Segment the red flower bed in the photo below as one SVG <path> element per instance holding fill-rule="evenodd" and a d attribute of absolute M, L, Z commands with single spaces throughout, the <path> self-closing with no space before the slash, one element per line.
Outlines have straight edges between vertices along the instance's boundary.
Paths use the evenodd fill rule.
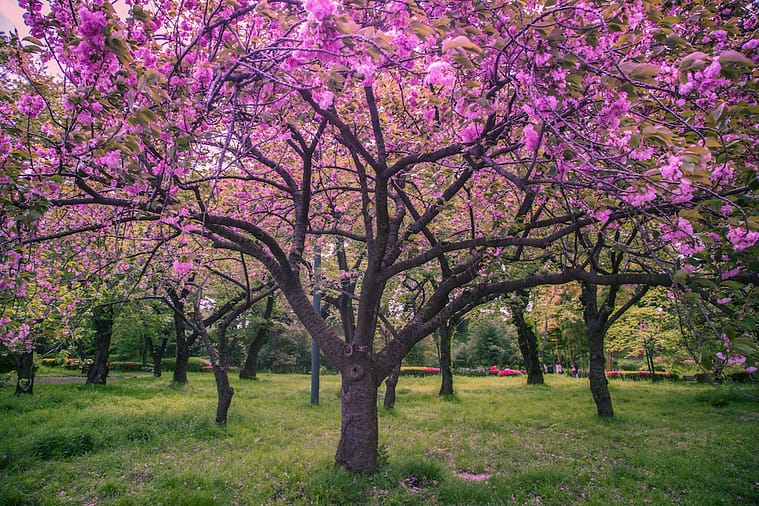
<path fill-rule="evenodd" d="M 522 375 L 525 373 L 523 371 L 511 369 L 502 369 L 497 372 L 497 376 L 517 376 Z"/>

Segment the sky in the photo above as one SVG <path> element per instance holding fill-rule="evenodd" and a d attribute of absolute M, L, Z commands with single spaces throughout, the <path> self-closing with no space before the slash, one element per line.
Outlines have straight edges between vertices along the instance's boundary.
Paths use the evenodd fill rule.
<path fill-rule="evenodd" d="M 23 22 L 23 10 L 18 5 L 17 0 L 0 0 L 0 31 L 8 33 L 16 27 L 23 36 L 29 33 L 25 28 Z"/>

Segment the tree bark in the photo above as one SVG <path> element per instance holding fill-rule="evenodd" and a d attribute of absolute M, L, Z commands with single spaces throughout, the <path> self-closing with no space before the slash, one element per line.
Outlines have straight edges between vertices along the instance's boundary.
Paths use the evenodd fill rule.
<path fill-rule="evenodd" d="M 173 310 L 173 315 L 176 338 L 176 347 L 175 364 L 172 381 L 176 383 L 186 384 L 188 382 L 187 373 L 187 369 L 189 357 L 189 351 L 190 343 L 186 335 L 186 323 L 183 316 L 184 312 L 184 302 L 177 297 L 171 290 L 169 293 L 172 300 Z"/>
<path fill-rule="evenodd" d="M 590 389 L 597 407 L 597 414 L 601 417 L 613 417 L 613 411 L 611 398 L 608 388 L 608 382 L 605 372 L 604 338 L 608 325 L 609 312 L 608 307 L 613 307 L 613 299 L 610 303 L 608 298 L 600 309 L 597 296 L 598 285 L 583 282 L 582 290 L 583 315 L 587 330 L 590 361 L 589 373 Z"/>
<path fill-rule="evenodd" d="M 441 396 L 453 395 L 453 377 L 451 367 L 451 327 L 449 322 L 445 322 L 439 327 L 440 343 L 440 358 L 441 384 L 439 394 Z"/>
<path fill-rule="evenodd" d="M 88 372 L 86 384 L 98 384 L 105 385 L 109 370 L 109 351 L 112 334 L 113 320 L 113 305 L 97 307 L 93 309 L 93 324 L 95 332 L 95 353 L 92 365 Z"/>
<path fill-rule="evenodd" d="M 16 355 L 16 363 L 17 381 L 15 395 L 19 396 L 23 394 L 29 395 L 33 395 L 34 375 L 35 377 L 34 371 L 33 352 L 24 352 Z"/>
<path fill-rule="evenodd" d="M 371 473 L 376 469 L 378 453 L 377 383 L 369 359 L 353 360 L 342 373 L 341 404 L 342 416 L 340 438 L 335 458 L 336 467 L 341 467 L 351 472 L 358 473 Z"/>
<path fill-rule="evenodd" d="M 540 385 L 544 384 L 543 372 L 540 364 L 537 338 L 532 328 L 524 318 L 524 314 L 528 292 L 524 290 L 517 291 L 518 298 L 508 300 L 508 304 L 512 315 L 512 320 L 517 330 L 518 344 L 524 361 L 527 374 L 527 385 Z"/>
<path fill-rule="evenodd" d="M 268 339 L 269 323 L 273 313 L 275 295 L 271 294 L 267 299 L 266 307 L 263 315 L 264 323 L 258 329 L 253 339 L 249 344 L 245 362 L 239 373 L 239 379 L 255 379 L 257 374 L 258 357 L 261 349 Z"/>
<path fill-rule="evenodd" d="M 608 388 L 608 382 L 605 372 L 604 335 L 603 330 L 596 327 L 592 329 L 589 325 L 588 332 L 588 342 L 590 357 L 590 368 L 589 373 L 590 385 L 590 389 L 597 407 L 597 414 L 601 417 L 614 417 L 611 398 Z"/>
<path fill-rule="evenodd" d="M 396 388 L 398 381 L 400 373 L 400 364 L 393 369 L 393 370 L 386 380 L 386 389 L 385 396 L 383 402 L 384 408 L 389 409 L 393 409 L 396 398 Z"/>
<path fill-rule="evenodd" d="M 168 338 L 163 338 L 160 346 L 154 346 L 151 338 L 146 338 L 148 346 L 149 352 L 151 356 L 153 363 L 153 373 L 154 377 L 162 377 L 162 361 L 168 342 Z"/>
<path fill-rule="evenodd" d="M 217 389 L 217 399 L 216 424 L 220 426 L 225 426 L 227 422 L 228 413 L 234 393 L 234 389 L 231 387 L 226 367 L 222 367 L 214 366 L 213 370 L 215 377 Z"/>

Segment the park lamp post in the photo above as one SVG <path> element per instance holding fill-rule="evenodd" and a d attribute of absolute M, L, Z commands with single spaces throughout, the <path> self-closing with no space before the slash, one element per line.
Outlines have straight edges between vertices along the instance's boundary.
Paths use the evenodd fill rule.
<path fill-rule="evenodd" d="M 320 356 L 320 352 L 317 341 L 312 338 L 311 357 L 311 405 L 318 405 L 319 401 L 319 388 Z M 321 314 L 320 277 L 321 251 L 320 246 L 316 245 L 313 269 L 314 281 L 313 287 L 312 302 L 317 313 Z"/>

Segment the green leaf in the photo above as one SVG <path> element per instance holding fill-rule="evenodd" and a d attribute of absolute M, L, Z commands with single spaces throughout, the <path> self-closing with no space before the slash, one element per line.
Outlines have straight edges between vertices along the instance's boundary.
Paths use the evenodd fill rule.
<path fill-rule="evenodd" d="M 677 214 L 682 218 L 689 220 L 691 222 L 695 222 L 700 221 L 703 217 L 699 211 L 695 209 L 683 209 Z"/>
<path fill-rule="evenodd" d="M 483 52 L 482 48 L 475 44 L 466 36 L 461 35 L 445 40 L 442 46 L 442 51 L 447 52 L 453 49 L 461 48 L 470 51 L 474 52 L 479 54 Z"/>
<path fill-rule="evenodd" d="M 733 50 L 728 50 L 721 53 L 719 57 L 719 61 L 721 66 L 730 65 L 744 65 L 750 67 L 754 67 L 755 65 L 752 60 L 747 57 L 741 53 Z"/>
<path fill-rule="evenodd" d="M 620 65 L 620 69 L 629 77 L 636 80 L 644 80 L 660 73 L 660 68 L 658 65 L 646 63 L 625 62 Z"/>
<path fill-rule="evenodd" d="M 649 125 L 644 127 L 641 132 L 642 136 L 646 137 L 653 140 L 657 140 L 667 145 L 674 143 L 672 138 L 673 132 L 668 128 L 664 126 L 660 125 Z"/>
<path fill-rule="evenodd" d="M 693 70 L 700 70 L 706 66 L 706 59 L 708 56 L 705 52 L 696 51 L 684 57 L 683 58 L 680 63 L 679 70 L 684 73 Z"/>
<path fill-rule="evenodd" d="M 27 36 L 22 39 L 22 40 L 26 42 L 29 42 L 38 46 L 44 46 L 43 42 L 38 39 L 31 36 Z"/>
<path fill-rule="evenodd" d="M 715 123 L 719 121 L 719 120 L 723 115 L 726 107 L 726 103 L 722 101 L 711 113 L 711 117 Z"/>
<path fill-rule="evenodd" d="M 435 35 L 435 30 L 430 26 L 415 20 L 409 23 L 409 30 L 417 36 L 421 40 L 425 40 L 431 36 Z"/>
<path fill-rule="evenodd" d="M 685 283 L 690 273 L 687 269 L 679 269 L 675 274 L 673 278 L 674 280 L 677 284 L 681 284 Z"/>
<path fill-rule="evenodd" d="M 361 27 L 356 23 L 350 17 L 343 15 L 335 18 L 335 24 L 337 28 L 341 33 L 346 34 L 351 34 L 355 33 L 359 31 Z"/>

